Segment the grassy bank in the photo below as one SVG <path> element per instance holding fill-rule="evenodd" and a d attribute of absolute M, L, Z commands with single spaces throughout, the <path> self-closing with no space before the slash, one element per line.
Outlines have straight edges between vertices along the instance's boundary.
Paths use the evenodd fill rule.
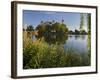
<path fill-rule="evenodd" d="M 62 67 L 66 67 L 81 66 L 86 66 L 90 65 L 90 57 L 88 53 L 86 54 L 87 53 L 83 54 L 85 53 L 81 54 L 79 53 L 74 50 L 70 49 L 64 50 L 63 45 L 53 44 L 49 45 L 49 44 L 45 42 L 43 38 L 39 39 L 35 41 L 34 42 L 29 39 L 28 39 L 24 41 L 23 56 L 23 67 L 24 69 L 43 68 L 47 68 Z"/>

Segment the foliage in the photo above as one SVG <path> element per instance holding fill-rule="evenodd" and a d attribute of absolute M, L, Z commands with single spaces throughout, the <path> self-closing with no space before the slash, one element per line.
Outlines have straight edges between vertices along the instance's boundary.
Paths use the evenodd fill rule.
<path fill-rule="evenodd" d="M 38 39 L 42 37 L 44 37 L 44 40 L 50 44 L 53 43 L 64 43 L 68 37 L 67 36 L 68 29 L 66 25 L 64 23 L 54 22 L 56 21 L 49 22 L 51 21 L 47 22 L 49 21 L 45 22 L 41 21 L 41 22 L 36 28 L 37 31 L 38 29 L 38 35 L 36 36 Z M 63 40 L 61 40 L 61 37 L 63 39 Z M 62 42 L 60 41 L 64 41 Z M 62 37 L 62 36 L 63 36 L 64 37 Z M 60 38 L 60 39 L 59 39 L 59 38 Z"/>
<path fill-rule="evenodd" d="M 88 33 L 84 30 L 82 30 L 81 33 L 82 34 L 84 35 Z"/>
<path fill-rule="evenodd" d="M 74 31 L 70 30 L 69 29 L 68 34 L 74 34 Z"/>
<path fill-rule="evenodd" d="M 67 67 L 71 66 L 69 67 L 76 66 L 85 66 L 90 65 L 88 61 L 87 63 L 87 60 L 90 61 L 89 58 L 90 57 L 86 54 L 81 55 L 81 54 L 76 52 L 75 50 L 69 49 L 68 48 L 65 52 L 63 45 L 53 44 L 50 45 L 44 41 L 44 38 L 40 38 L 42 39 L 39 39 L 33 42 L 30 40 L 26 40 L 28 41 L 24 43 L 25 45 L 24 44 L 23 55 L 23 67 L 24 69 L 43 68 L 47 68 L 62 67 Z M 84 57 L 85 56 L 87 57 Z"/>
<path fill-rule="evenodd" d="M 79 32 L 76 28 L 75 30 L 75 34 L 80 34 L 80 30 Z"/>
<path fill-rule="evenodd" d="M 84 15 L 83 14 L 79 14 L 81 15 L 80 22 L 80 31 L 84 30 L 83 29 L 84 23 Z"/>
<path fill-rule="evenodd" d="M 89 35 L 91 32 L 91 14 L 88 14 L 87 16 L 87 20 L 88 30 Z"/>
<path fill-rule="evenodd" d="M 69 30 L 68 34 L 75 35 L 87 35 L 88 33 L 84 30 L 78 31 L 80 30 L 75 29 L 75 31 Z"/>
<path fill-rule="evenodd" d="M 34 29 L 32 25 L 31 25 L 27 26 L 26 32 L 27 31 L 34 31 Z"/>
<path fill-rule="evenodd" d="M 80 31 L 76 29 L 75 30 L 75 31 L 70 30 L 66 27 L 68 26 L 64 24 L 64 20 L 63 19 L 61 23 L 60 23 L 53 20 L 54 21 L 45 21 L 47 22 L 41 21 L 41 22 L 36 28 L 35 30 L 34 30 L 33 26 L 31 25 L 28 26 L 26 30 L 27 31 L 23 30 L 24 34 L 23 39 L 23 68 L 25 69 L 42 68 L 47 68 L 62 67 L 85 66 L 89 66 L 91 64 L 90 61 L 91 55 L 90 48 L 91 44 L 90 43 L 92 42 L 88 42 L 89 44 L 87 45 L 89 49 L 89 52 L 87 53 L 81 53 L 77 51 L 70 48 L 69 50 L 68 47 L 65 51 L 63 44 L 67 41 L 65 40 L 68 40 L 68 34 L 75 34 L 77 39 L 77 35 L 83 34 L 83 35 L 88 33 L 84 30 L 83 31 L 84 19 L 83 15 L 81 15 L 80 30 Z M 34 35 L 38 38 L 36 40 L 32 40 L 33 32 L 33 31 L 37 30 L 35 31 L 38 31 L 38 35 Z M 88 29 L 90 30 L 90 26 L 91 24 L 89 23 L 88 25 Z M 88 15 L 88 22 L 91 22 L 90 21 L 90 17 Z M 90 37 L 91 38 L 88 34 L 89 39 L 86 41 L 90 41 Z"/>
<path fill-rule="evenodd" d="M 42 36 L 46 37 L 44 36 L 48 37 L 46 36 L 51 36 L 53 32 L 54 33 L 56 34 L 61 33 L 63 35 L 67 33 L 68 31 L 68 29 L 66 25 L 65 24 L 53 21 L 54 22 L 50 22 L 46 21 L 48 22 L 43 22 L 36 27 L 36 30 L 38 30 L 38 37 L 44 37 Z"/>

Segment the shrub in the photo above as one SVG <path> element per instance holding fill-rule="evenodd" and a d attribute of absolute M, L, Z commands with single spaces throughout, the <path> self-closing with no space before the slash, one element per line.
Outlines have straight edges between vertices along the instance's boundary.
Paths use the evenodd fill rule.
<path fill-rule="evenodd" d="M 35 40 L 33 43 L 31 40 L 26 40 L 26 43 L 24 43 L 23 56 L 23 67 L 24 69 L 43 68 L 47 68 L 62 67 L 66 67 L 81 66 L 85 66 L 90 65 L 89 60 L 90 62 L 90 59 L 88 55 L 89 54 L 83 54 L 85 53 L 81 54 L 79 53 L 74 50 L 70 49 L 65 50 L 63 46 L 64 45 L 56 44 L 58 43 L 54 44 L 49 44 L 44 41 L 44 38 L 40 38 L 42 39 Z"/>

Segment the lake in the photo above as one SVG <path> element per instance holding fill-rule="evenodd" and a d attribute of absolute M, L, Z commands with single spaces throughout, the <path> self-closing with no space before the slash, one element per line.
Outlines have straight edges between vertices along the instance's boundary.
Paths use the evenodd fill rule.
<path fill-rule="evenodd" d="M 79 53 L 88 53 L 88 35 L 75 35 L 61 36 L 60 37 L 58 36 L 53 35 L 48 37 L 45 39 L 48 43 L 54 43 L 59 42 L 57 43 L 63 44 L 65 50 L 68 49 L 74 50 L 75 51 Z M 36 38 L 37 37 L 33 36 L 33 40 L 36 40 Z"/>
<path fill-rule="evenodd" d="M 67 39 L 65 44 L 64 45 L 65 50 L 66 49 L 70 49 L 71 47 L 71 49 L 76 51 L 80 53 L 88 53 L 88 43 L 87 38 L 88 40 L 88 35 L 69 35 L 68 37 L 68 41 Z"/>

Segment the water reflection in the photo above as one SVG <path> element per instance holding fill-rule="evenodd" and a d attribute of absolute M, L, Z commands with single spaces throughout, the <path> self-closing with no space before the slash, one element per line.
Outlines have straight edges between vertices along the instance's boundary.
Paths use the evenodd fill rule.
<path fill-rule="evenodd" d="M 75 40 L 81 39 L 84 40 L 86 36 L 87 35 L 68 35 L 69 38 L 73 38 L 71 37 L 75 38 Z"/>
<path fill-rule="evenodd" d="M 71 47 L 71 49 L 77 51 L 75 52 L 84 53 L 88 53 L 88 52 L 90 49 L 90 41 L 89 43 L 90 40 L 88 36 L 89 35 L 63 35 L 63 36 L 60 34 L 51 34 L 53 35 L 43 36 L 45 41 L 50 44 L 63 44 L 65 50 L 66 49 L 70 49 Z M 35 40 L 36 37 L 37 39 L 40 38 L 36 36 L 33 40 Z"/>
<path fill-rule="evenodd" d="M 87 37 L 88 39 L 87 35 L 71 35 L 71 38 L 70 36 L 64 45 L 64 48 L 67 49 L 71 48 L 72 49 L 80 53 L 87 53 L 88 52 L 87 43 Z"/>
<path fill-rule="evenodd" d="M 68 39 L 68 35 L 62 34 L 64 35 L 60 34 L 53 34 L 55 33 L 49 35 L 43 36 L 45 41 L 50 44 L 65 44 Z M 41 37 L 36 36 L 37 39 Z"/>

